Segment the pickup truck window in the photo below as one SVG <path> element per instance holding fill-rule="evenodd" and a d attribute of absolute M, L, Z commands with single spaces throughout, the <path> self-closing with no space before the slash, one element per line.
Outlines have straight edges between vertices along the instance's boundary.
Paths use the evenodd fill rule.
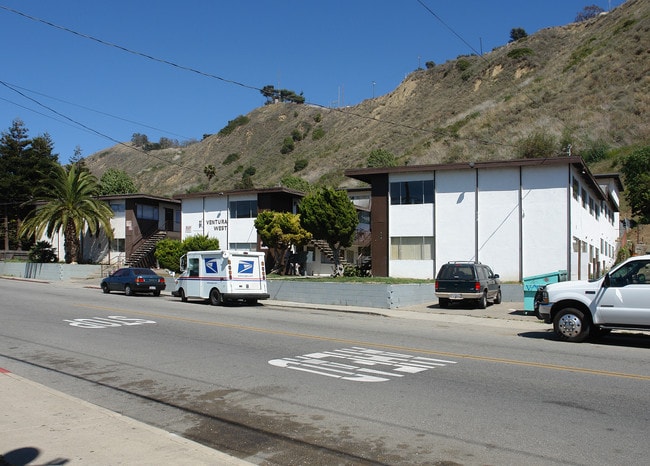
<path fill-rule="evenodd" d="M 650 284 L 650 261 L 635 261 L 625 265 L 610 274 L 610 286 L 615 287 L 622 287 L 633 284 Z"/>

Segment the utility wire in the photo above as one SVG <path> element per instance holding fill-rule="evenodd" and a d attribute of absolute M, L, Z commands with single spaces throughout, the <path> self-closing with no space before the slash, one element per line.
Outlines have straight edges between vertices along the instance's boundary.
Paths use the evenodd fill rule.
<path fill-rule="evenodd" d="M 35 17 L 5 6 L 0 5 L 0 9 L 5 10 L 23 17 L 75 35 L 101 44 L 107 46 L 115 48 L 134 55 L 149 59 L 153 61 L 162 63 L 182 70 L 189 71 L 202 76 L 211 78 L 252 90 L 260 91 L 263 89 L 253 86 L 233 80 L 228 79 L 212 74 L 201 71 L 190 67 L 178 64 L 165 59 L 158 58 L 148 54 L 133 50 L 123 46 L 79 32 L 63 26 Z"/>
<path fill-rule="evenodd" d="M 10 12 L 23 17 L 95 42 L 106 46 L 115 48 L 134 55 L 142 57 L 180 69 L 192 72 L 196 74 L 215 79 L 244 88 L 261 92 L 261 88 L 208 73 L 147 54 L 83 33 L 71 29 L 33 16 L 5 6 L 0 5 L 0 9 Z M 334 110 L 340 113 L 372 121 L 423 133 L 433 134 L 437 136 L 448 134 L 443 130 L 432 130 L 420 128 L 414 126 L 360 114 L 336 108 Z M 476 52 L 474 48 L 450 27 L 434 12 L 420 0 L 416 0 L 464 43 Z M 78 122 L 74 122 L 91 131 L 121 145 L 125 144 L 84 125 Z M 460 138 L 465 140 L 477 141 L 484 144 L 501 145 L 507 145 L 488 140 L 475 138 Z M 305 102 L 305 103 L 319 108 L 332 110 L 331 108 L 317 103 Z M 55 113 L 59 113 L 20 93 L 24 96 Z M 61 113 L 64 118 L 74 121 Z M 1 83 L 10 88 L 5 82 Z"/>
<path fill-rule="evenodd" d="M 199 170 L 188 167 L 176 162 L 164 159 L 141 149 L 127 144 L 116 139 L 106 134 L 92 128 L 63 114 L 56 110 L 27 95 L 0 79 L 0 85 L 4 86 L 16 93 L 40 106 L 86 130 L 98 135 L 126 148 L 137 151 L 162 162 L 165 162 L 179 167 L 189 171 L 193 171 L 197 173 L 204 174 Z"/>
<path fill-rule="evenodd" d="M 179 134 L 143 123 L 128 119 L 95 109 L 68 101 L 32 90 L 23 87 L 12 83 L 8 83 L 14 88 L 19 89 L 57 101 L 102 115 L 122 121 L 168 134 L 184 138 L 188 140 L 192 139 L 191 137 Z M 27 107 L 22 107 L 29 110 Z"/>

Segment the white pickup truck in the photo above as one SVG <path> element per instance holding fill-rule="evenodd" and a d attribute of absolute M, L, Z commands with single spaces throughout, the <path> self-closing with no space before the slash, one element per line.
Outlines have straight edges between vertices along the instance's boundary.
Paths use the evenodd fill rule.
<path fill-rule="evenodd" d="M 535 297 L 535 312 L 538 318 L 548 323 L 552 323 L 557 334 L 563 341 L 580 342 L 586 339 L 601 336 L 613 330 L 633 330 L 650 331 L 650 255 L 634 256 L 617 266 L 601 278 L 591 281 L 569 281 L 550 284 L 539 289 Z"/>

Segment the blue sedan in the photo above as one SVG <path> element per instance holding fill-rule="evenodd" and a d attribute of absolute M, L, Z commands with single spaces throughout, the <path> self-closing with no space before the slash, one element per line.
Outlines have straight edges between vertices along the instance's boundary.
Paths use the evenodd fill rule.
<path fill-rule="evenodd" d="M 161 292 L 166 286 L 164 278 L 155 273 L 153 270 L 145 268 L 121 268 L 102 280 L 101 287 L 104 293 L 109 293 L 112 291 L 123 291 L 127 296 L 131 296 L 137 292 L 144 292 L 153 293 L 154 296 L 159 296 Z"/>

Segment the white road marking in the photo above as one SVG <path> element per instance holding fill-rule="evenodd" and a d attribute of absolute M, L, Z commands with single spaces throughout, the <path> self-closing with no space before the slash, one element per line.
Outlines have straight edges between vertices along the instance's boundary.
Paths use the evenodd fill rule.
<path fill-rule="evenodd" d="M 312 353 L 292 358 L 286 358 L 270 360 L 269 364 L 279 367 L 357 382 L 381 382 L 403 377 L 407 374 L 414 374 L 430 369 L 457 363 L 453 361 L 382 351 L 359 347 L 353 347 L 331 351 Z"/>

